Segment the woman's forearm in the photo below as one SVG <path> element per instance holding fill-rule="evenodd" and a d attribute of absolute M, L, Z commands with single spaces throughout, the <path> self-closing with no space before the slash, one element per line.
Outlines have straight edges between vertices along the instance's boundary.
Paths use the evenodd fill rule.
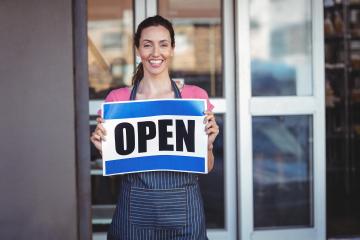
<path fill-rule="evenodd" d="M 209 172 L 213 169 L 214 163 L 214 157 L 212 149 L 208 149 L 208 172 Z"/>

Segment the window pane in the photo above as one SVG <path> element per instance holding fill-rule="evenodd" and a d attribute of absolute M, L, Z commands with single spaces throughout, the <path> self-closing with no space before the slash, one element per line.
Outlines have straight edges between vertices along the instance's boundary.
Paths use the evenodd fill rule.
<path fill-rule="evenodd" d="M 130 85 L 134 66 L 132 37 L 133 35 L 133 5 L 131 0 L 123 0 L 119 1 L 111 0 L 88 0 L 88 55 L 89 81 L 90 105 L 96 105 L 96 111 L 91 111 L 92 114 L 96 114 L 99 104 L 94 104 L 96 99 L 103 100 L 110 90 L 116 88 Z M 119 177 L 102 177 L 102 161 L 99 153 L 91 143 L 91 177 L 92 199 L 92 219 L 94 232 L 106 232 L 109 225 L 114 211 L 118 192 L 120 185 Z M 90 115 L 90 133 L 95 129 L 95 121 L 96 115 Z"/>
<path fill-rule="evenodd" d="M 159 0 L 159 14 L 169 19 L 174 25 L 176 44 L 174 56 L 171 69 L 173 78 L 177 78 L 184 79 L 186 84 L 193 84 L 204 88 L 208 93 L 210 97 L 223 97 L 222 60 L 222 40 L 221 31 L 222 27 L 221 10 L 221 0 L 185 0 L 181 1 L 169 0 Z"/>
<path fill-rule="evenodd" d="M 312 116 L 266 116 L 266 117 L 253 117 L 253 155 L 254 209 L 254 226 L 256 229 L 275 228 L 311 227 L 313 223 L 312 208 L 313 210 L 312 189 L 312 166 L 313 162 L 312 145 Z"/>
<path fill-rule="evenodd" d="M 251 0 L 250 9 L 250 28 L 251 60 L 252 96 L 290 96 L 295 95 L 299 96 L 312 95 L 312 51 L 311 0 L 302 1 L 294 0 L 283 1 L 263 0 Z"/>
<path fill-rule="evenodd" d="M 110 89 L 131 85 L 131 79 L 134 69 L 134 59 L 133 44 L 132 40 L 133 36 L 133 8 L 131 0 L 121 1 L 107 0 L 103 1 L 97 0 L 88 0 L 88 56 L 90 95 L 90 99 L 104 99 Z"/>

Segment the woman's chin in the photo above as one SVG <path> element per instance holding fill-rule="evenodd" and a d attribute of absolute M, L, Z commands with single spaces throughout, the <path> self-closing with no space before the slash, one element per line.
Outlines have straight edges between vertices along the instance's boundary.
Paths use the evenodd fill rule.
<path fill-rule="evenodd" d="M 153 76 L 155 76 L 163 74 L 166 70 L 167 69 L 162 67 L 160 68 L 152 68 L 148 70 L 148 73 Z"/>

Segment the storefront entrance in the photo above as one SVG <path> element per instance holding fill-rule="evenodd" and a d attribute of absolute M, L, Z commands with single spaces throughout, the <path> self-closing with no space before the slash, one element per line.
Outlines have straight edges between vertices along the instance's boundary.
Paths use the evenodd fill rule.
<path fill-rule="evenodd" d="M 111 89 L 130 85 L 132 75 L 136 61 L 134 56 L 132 38 L 135 27 L 146 17 L 159 14 L 171 20 L 175 26 L 176 46 L 171 75 L 174 79 L 206 89 L 214 106 L 221 132 L 215 145 L 216 164 L 214 172 L 200 178 L 207 220 L 209 239 L 270 239 L 325 239 L 325 155 L 323 50 L 322 19 L 322 4 L 318 1 L 242 1 L 200 0 L 192 1 L 150 0 L 106 1 L 88 0 L 88 54 L 90 97 L 90 129 L 94 129 L 96 113 L 103 99 Z M 94 239 L 105 239 L 105 235 L 113 213 L 120 183 L 117 177 L 102 177 L 100 156 L 93 148 L 91 163 L 93 225 Z"/>

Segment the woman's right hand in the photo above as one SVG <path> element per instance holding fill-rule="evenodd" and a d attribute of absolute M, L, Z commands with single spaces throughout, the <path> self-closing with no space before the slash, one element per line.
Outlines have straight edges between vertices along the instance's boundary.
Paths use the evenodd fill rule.
<path fill-rule="evenodd" d="M 102 146 L 102 141 L 103 141 L 107 140 L 105 139 L 106 131 L 102 124 L 105 121 L 100 117 L 99 117 L 95 120 L 97 121 L 97 125 L 90 138 L 91 141 L 94 145 L 100 152 L 101 154 Z"/>

